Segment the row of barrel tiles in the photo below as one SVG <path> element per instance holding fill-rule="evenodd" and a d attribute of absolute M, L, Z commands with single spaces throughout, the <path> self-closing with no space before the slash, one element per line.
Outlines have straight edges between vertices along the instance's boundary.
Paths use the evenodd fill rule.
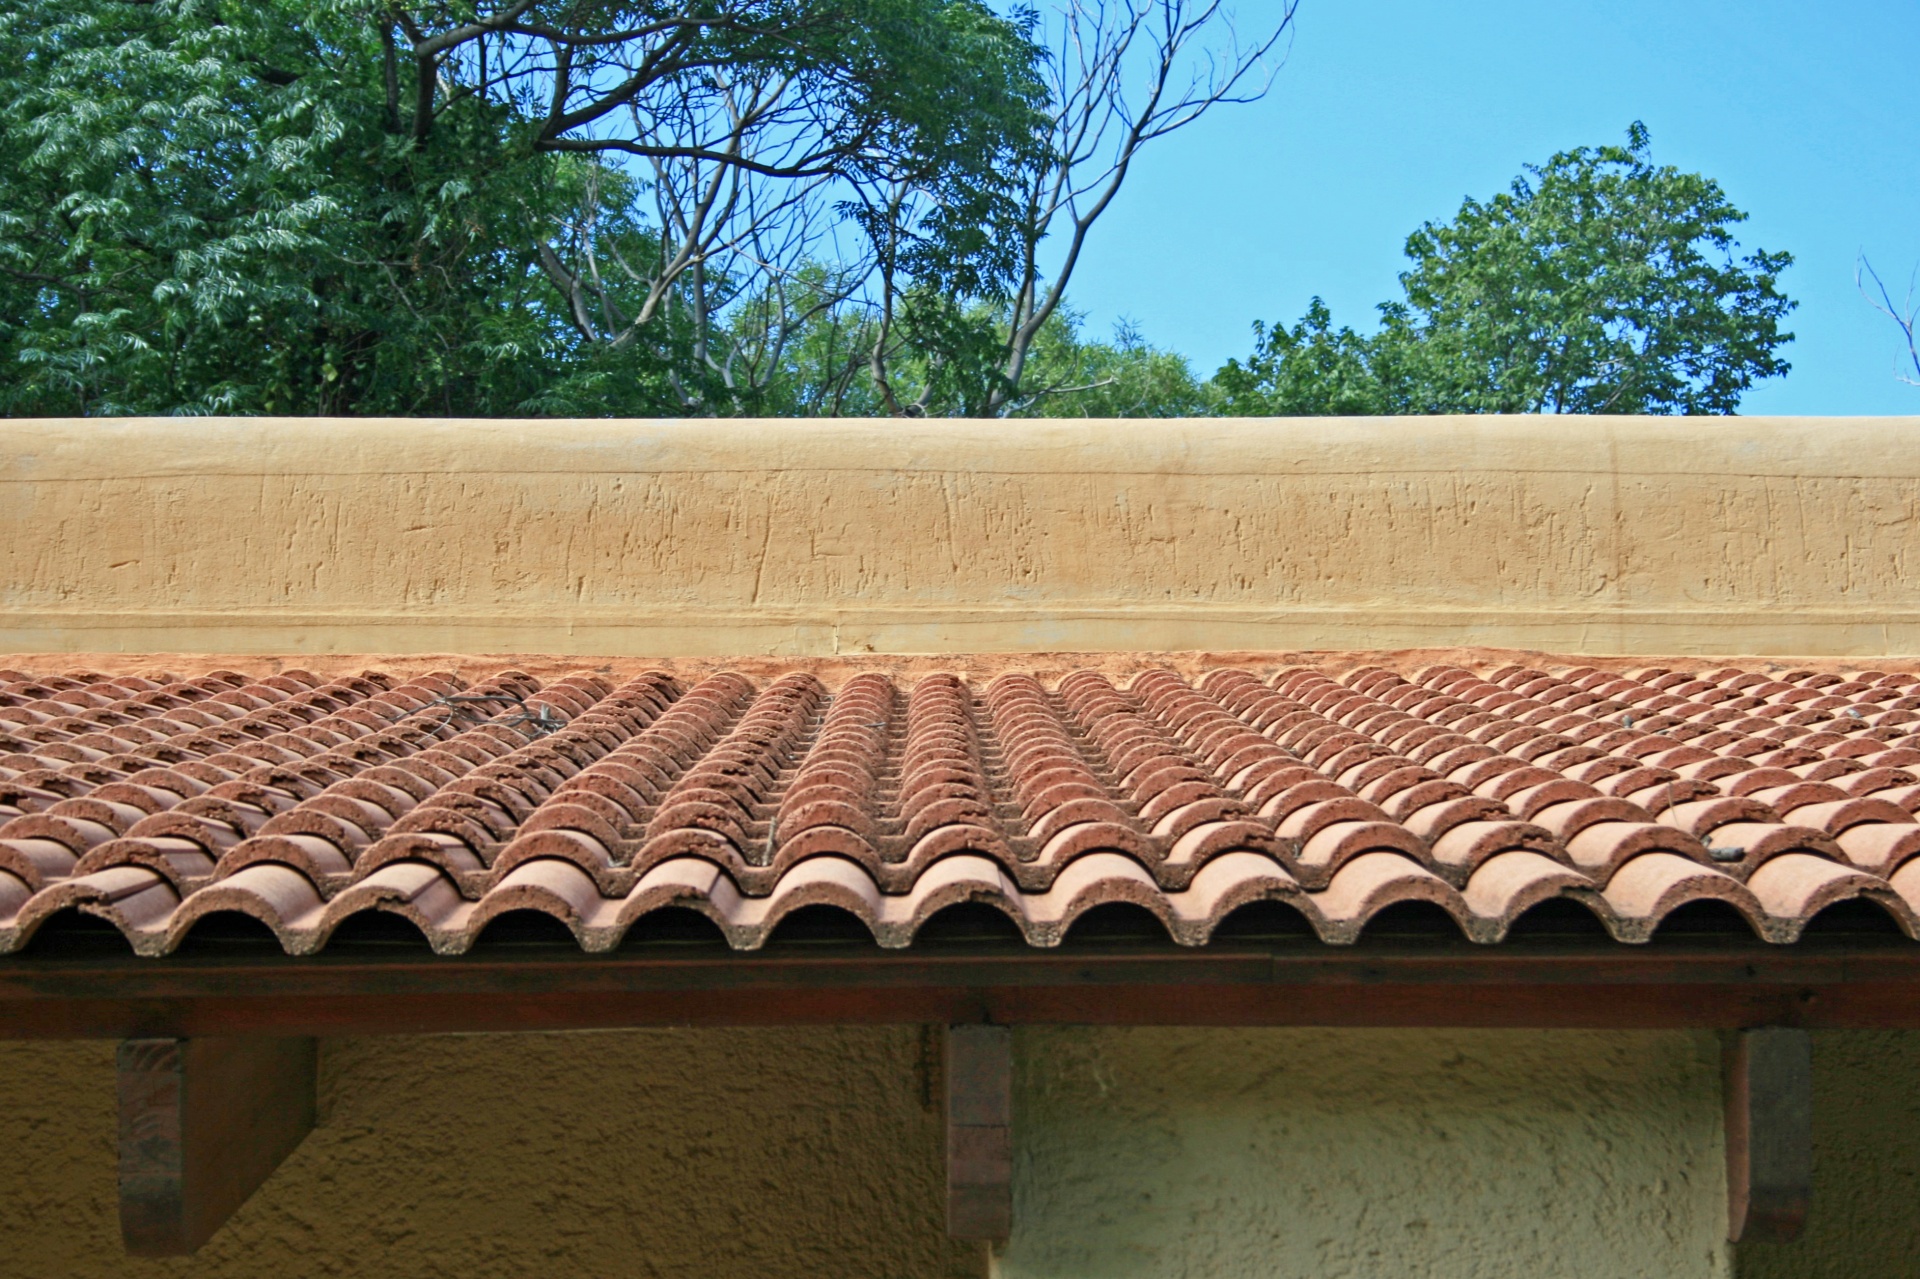
<path fill-rule="evenodd" d="M 1484 677 L 1446 666 L 1406 679 L 1387 671 L 1214 671 L 1195 686 L 1168 671 L 1148 671 L 1123 691 L 1088 671 L 1047 687 L 1030 675 L 1002 676 L 979 695 L 954 676 L 925 677 L 905 692 L 881 674 L 855 676 L 832 697 L 811 675 L 792 674 L 759 693 L 741 676 L 717 675 L 686 690 L 657 672 L 614 688 L 588 674 L 547 686 L 511 671 L 470 688 L 444 673 L 400 684 L 377 674 L 325 682 L 299 671 L 253 682 L 227 671 L 188 680 L 0 677 L 1 814 L 0 946 L 17 949 L 54 910 L 76 907 L 112 917 L 144 952 L 169 951 L 205 913 L 236 908 L 266 920 L 293 950 L 313 950 L 354 910 L 393 909 L 414 919 L 438 949 L 463 950 L 500 912 L 528 907 L 560 915 L 597 949 L 659 905 L 694 905 L 740 945 L 757 945 L 792 908 L 827 901 L 861 914 L 884 944 L 905 944 L 929 915 L 958 899 L 995 901 L 1039 944 L 1057 942 L 1086 907 L 1124 899 L 1158 913 L 1178 940 L 1200 943 L 1236 907 L 1261 897 L 1289 900 L 1331 941 L 1351 940 L 1379 908 L 1408 899 L 1435 901 L 1484 941 L 1549 895 L 1582 899 L 1618 937 L 1640 941 L 1676 906 L 1708 896 L 1729 902 L 1771 940 L 1789 940 L 1827 903 L 1864 895 L 1914 932 L 1920 750 L 1907 741 L 1920 680 L 1902 675 L 1537 671 L 1511 667 Z"/>

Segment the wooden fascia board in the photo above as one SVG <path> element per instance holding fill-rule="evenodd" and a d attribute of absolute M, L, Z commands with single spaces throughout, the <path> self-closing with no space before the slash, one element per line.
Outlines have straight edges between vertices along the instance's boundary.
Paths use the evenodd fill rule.
<path fill-rule="evenodd" d="M 1758 945 L 1674 949 L 1609 947 L 1518 950 L 1415 946 L 1362 952 L 1272 948 L 953 951 L 946 953 L 822 949 L 814 953 L 694 956 L 545 954 L 377 959 L 330 954 L 311 959 L 81 959 L 23 956 L 0 962 L 0 1038 L 263 1033 L 288 1035 L 473 1030 L 560 1029 L 664 1024 L 959 1023 L 963 1022 L 1242 1025 L 1638 1027 L 1734 1028 L 1752 1026 L 1920 1028 L 1920 948 L 1907 945 L 1807 949 Z"/>

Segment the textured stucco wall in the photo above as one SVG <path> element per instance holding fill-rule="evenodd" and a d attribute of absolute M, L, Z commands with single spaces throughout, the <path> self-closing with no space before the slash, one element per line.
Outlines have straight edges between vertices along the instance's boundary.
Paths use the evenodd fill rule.
<path fill-rule="evenodd" d="M 1792 1245 L 1745 1245 L 1739 1250 L 1738 1279 L 1907 1279 L 1920 1274 L 1920 1033 L 1903 1031 L 1828 1031 L 1814 1034 L 1814 1205 L 1806 1235 Z"/>
<path fill-rule="evenodd" d="M 852 1031 L 724 1030 L 329 1040 L 322 1047 L 321 1124 L 196 1257 L 164 1260 L 127 1259 L 119 1242 L 115 1201 L 113 1044 L 101 1042 L 0 1042 L 0 1276 L 38 1279 L 167 1276 L 225 1279 L 388 1276 L 409 1279 L 735 1279 L 818 1279 L 822 1276 L 947 1276 L 979 1271 L 977 1250 L 945 1239 L 939 1115 L 923 1106 L 920 1032 L 908 1027 Z"/>
<path fill-rule="evenodd" d="M 458 1276 L 938 1279 L 983 1273 L 982 1253 L 942 1235 L 941 1138 L 918 1029 L 889 1027 L 327 1040 L 322 1051 L 322 1124 L 196 1258 L 137 1262 L 121 1255 L 115 1216 L 111 1043 L 0 1041 L 0 1277 Z M 1694 1033 L 1021 1028 L 1016 1034 L 1016 1234 L 994 1266 L 1005 1279 L 1682 1279 L 1728 1275 L 1715 1039 Z M 1739 1250 L 1740 1279 L 1911 1279 L 1920 1237 L 1920 1033 L 1817 1032 L 1814 1222 L 1802 1244 Z"/>
<path fill-rule="evenodd" d="M 982 1254 L 941 1234 L 941 1124 L 927 1101 L 924 1044 L 914 1026 L 334 1039 L 323 1044 L 321 1126 L 195 1258 L 141 1263 L 121 1255 L 113 1205 L 113 1044 L 0 1041 L 0 1277 L 437 1275 L 636 1275 L 717 1279 L 979 1276 Z M 1715 1038 L 1671 1031 L 1341 1031 L 1025 1027 L 1016 1033 L 1016 1234 L 995 1265 L 1005 1279 L 1678 1279 L 1728 1274 Z M 1820 1031 L 1814 1035 L 1814 1213 L 1805 1242 L 1739 1250 L 1739 1279 L 1910 1279 L 1920 1245 L 1920 1033 Z"/>
<path fill-rule="evenodd" d="M 1065 1030 L 1028 1031 L 1020 1042 L 1015 1231 L 999 1267 L 1006 1279 L 1122 1279 L 1220 1275 L 1289 1279 L 1403 1276 L 1443 1279 L 1701 1279 L 1729 1274 L 1715 1038 L 1693 1033 Z"/>
<path fill-rule="evenodd" d="M 0 651 L 533 652 L 621 655 L 1366 647 L 1479 644 L 1589 653 L 1915 654 L 1920 634 L 1920 419 L 1602 419 L 1484 418 L 1053 422 L 92 420 L 0 422 Z"/>

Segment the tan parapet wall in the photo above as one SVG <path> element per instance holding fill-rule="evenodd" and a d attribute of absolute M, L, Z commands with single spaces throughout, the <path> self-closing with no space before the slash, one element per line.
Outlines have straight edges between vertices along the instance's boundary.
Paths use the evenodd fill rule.
<path fill-rule="evenodd" d="M 1453 418 L 1128 421 L 501 421 L 277 419 L 25 420 L 0 423 L 0 652 L 521 652 L 618 656 L 1501 646 L 1573 653 L 1876 656 L 1920 653 L 1920 419 L 1457 417 Z"/>

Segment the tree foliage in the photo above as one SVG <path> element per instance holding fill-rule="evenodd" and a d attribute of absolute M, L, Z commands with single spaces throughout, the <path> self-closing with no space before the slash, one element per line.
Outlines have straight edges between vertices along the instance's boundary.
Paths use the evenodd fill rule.
<path fill-rule="evenodd" d="M 17 0 L 0 15 L 0 413 L 579 414 L 1013 412 L 1080 385 L 1020 368 L 1035 343 L 1088 356 L 1069 317 L 1051 321 L 1072 266 L 1055 273 L 1043 315 L 1028 302 L 1047 216 L 1079 198 L 1077 185 L 1037 213 L 1033 193 L 1062 166 L 1120 159 L 1242 89 L 1285 23 L 1237 54 L 1224 79 L 1166 80 L 1207 61 L 1207 32 L 1226 21 L 1219 7 L 1169 0 L 1090 0 L 1069 12 L 1104 60 L 1078 98 L 1065 100 L 1035 13 L 1000 14 L 982 0 Z M 1093 112 L 1134 122 L 1125 146 L 1061 153 L 1060 121 Z M 1175 85 L 1135 115 L 1118 96 L 1137 73 Z M 1100 207 L 1119 189 L 1109 171 Z M 1113 355 L 1132 370 L 1142 351 Z"/>
<path fill-rule="evenodd" d="M 1007 200 L 1013 159 L 1030 145 L 1041 89 L 1023 33 L 970 0 L 694 0 L 631 4 L 591 0 L 513 0 L 495 9 L 462 1 L 389 7 L 366 0 L 27 0 L 0 18 L 0 279 L 6 302 L 0 338 L 0 390 L 6 412 L 644 412 L 710 409 L 727 393 L 724 360 L 703 358 L 728 306 L 760 277 L 804 268 L 829 182 L 881 173 L 976 201 Z M 933 252 L 963 232 L 934 218 L 913 230 Z"/>
<path fill-rule="evenodd" d="M 1233 415 L 1309 416 L 1334 415 L 1374 415 L 1401 411 L 1389 396 L 1381 367 L 1385 345 L 1345 327 L 1334 330 L 1330 308 L 1317 296 L 1311 299 L 1306 315 L 1295 326 L 1254 324 L 1255 350 L 1245 363 L 1231 359 L 1212 381 L 1226 412 Z"/>
<path fill-rule="evenodd" d="M 1376 332 L 1340 327 L 1317 297 L 1297 324 L 1255 325 L 1255 350 L 1205 383 L 1126 324 L 1108 341 L 1089 336 L 1066 291 L 1094 226 L 1118 196 L 1140 152 L 1215 108 L 1263 95 L 1295 0 L 1244 39 L 1221 0 L 1063 0 L 1045 15 L 980 0 L 20 0 L 0 13 L 0 413 L 1148 416 L 1198 413 L 1731 412 L 1750 385 L 1786 371 L 1782 253 L 1742 253 L 1731 231 L 1744 217 L 1711 179 L 1654 164 L 1640 125 L 1623 146 L 1569 150 L 1409 237 L 1402 299 L 1382 306 Z"/>
<path fill-rule="evenodd" d="M 1029 362 L 1043 337 L 1077 329 L 1077 322 L 1053 323 L 1093 228 L 1121 191 L 1142 149 L 1191 125 L 1217 106 L 1254 101 L 1266 93 L 1277 70 L 1270 57 L 1290 31 L 1298 0 L 1279 0 L 1273 23 L 1243 34 L 1221 0 L 1062 0 L 1044 68 L 1048 104 L 1032 151 L 1016 175 L 1016 196 L 1005 220 L 978 224 L 1008 253 L 1006 274 L 964 292 L 991 307 L 955 305 L 956 292 L 943 281 L 910 270 L 896 271 L 883 251 L 881 322 L 873 358 L 873 374 L 891 411 L 996 415 L 1034 407 L 1041 397 L 1083 395 L 1030 375 Z M 889 356 L 897 349 L 917 356 L 917 376 L 904 379 L 912 398 L 897 393 Z"/>
<path fill-rule="evenodd" d="M 1451 223 L 1426 223 L 1408 238 L 1403 300 L 1381 306 L 1381 327 L 1371 336 L 1332 327 L 1331 315 L 1317 298 L 1299 325 L 1256 329 L 1256 350 L 1246 363 L 1231 362 L 1217 377 L 1228 411 L 1288 413 L 1730 413 L 1755 382 L 1788 372 L 1778 350 L 1792 339 L 1781 323 L 1794 305 L 1777 287 L 1791 255 L 1757 250 L 1743 257 L 1730 229 L 1745 218 L 1711 179 L 1652 163 L 1646 130 L 1636 123 L 1625 147 L 1578 148 L 1529 169 L 1506 191 L 1484 202 L 1469 198 Z"/>

